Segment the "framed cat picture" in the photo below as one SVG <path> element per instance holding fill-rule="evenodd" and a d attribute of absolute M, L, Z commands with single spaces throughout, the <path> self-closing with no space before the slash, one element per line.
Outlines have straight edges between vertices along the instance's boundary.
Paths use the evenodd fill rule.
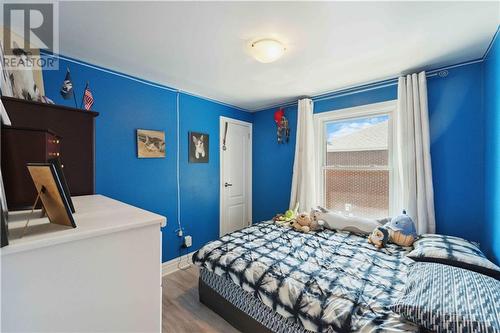
<path fill-rule="evenodd" d="M 137 134 L 137 158 L 163 158 L 166 156 L 165 143 L 165 133 L 164 131 L 137 129 L 136 136 Z"/>
<path fill-rule="evenodd" d="M 188 132 L 189 152 L 189 163 L 208 163 L 209 159 L 209 135 L 205 133 L 195 132 Z"/>

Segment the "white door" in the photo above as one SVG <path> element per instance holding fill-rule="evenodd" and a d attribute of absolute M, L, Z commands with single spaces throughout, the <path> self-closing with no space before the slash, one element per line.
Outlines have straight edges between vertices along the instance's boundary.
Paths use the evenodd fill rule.
<path fill-rule="evenodd" d="M 252 174 L 251 168 L 252 164 L 252 124 L 245 122 L 224 117 L 220 117 L 220 159 L 221 163 L 220 192 L 221 207 L 220 218 L 220 236 L 245 227 L 251 224 L 251 190 L 252 182 L 251 178 Z"/>

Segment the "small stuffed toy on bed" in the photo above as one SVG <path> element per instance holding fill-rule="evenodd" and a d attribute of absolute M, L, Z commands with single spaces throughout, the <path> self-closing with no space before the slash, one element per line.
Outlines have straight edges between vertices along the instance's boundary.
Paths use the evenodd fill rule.
<path fill-rule="evenodd" d="M 293 210 L 289 209 L 283 214 L 278 214 L 273 218 L 273 222 L 274 222 L 279 225 L 284 226 L 290 226 L 295 220 L 298 214 L 298 203 Z"/>
<path fill-rule="evenodd" d="M 373 232 L 369 235 L 368 240 L 368 242 L 374 245 L 379 249 L 385 247 L 389 239 L 389 232 L 386 228 L 382 227 L 378 227 L 373 230 Z"/>
<path fill-rule="evenodd" d="M 382 227 L 375 228 L 370 236 L 369 235 L 368 241 L 373 244 L 379 248 L 384 247 L 388 241 L 392 243 L 396 244 L 400 246 L 407 247 L 412 246 L 417 237 L 415 225 L 411 217 L 407 215 L 404 210 L 402 214 L 394 217 Z M 387 240 L 383 241 L 384 238 L 382 234 L 384 230 L 387 235 Z M 379 230 L 383 228 L 383 231 Z"/>
<path fill-rule="evenodd" d="M 322 221 L 323 225 L 326 229 L 335 230 L 346 231 L 358 234 L 368 235 L 377 227 L 381 225 L 377 220 L 373 219 L 365 218 L 357 216 L 347 216 L 340 213 L 328 210 L 319 206 L 311 212 L 311 218 L 315 221 Z"/>
<path fill-rule="evenodd" d="M 407 215 L 405 211 L 403 211 L 403 214 L 392 218 L 390 222 L 384 226 L 389 230 L 389 237 L 391 242 L 401 246 L 407 247 L 412 246 L 417 237 L 415 225 L 411 217 Z"/>
<path fill-rule="evenodd" d="M 308 213 L 304 212 L 297 215 L 293 223 L 292 222 L 292 227 L 296 230 L 301 231 L 306 233 L 310 231 L 315 231 L 322 230 L 323 228 L 323 221 L 317 221 L 312 218 Z"/>
<path fill-rule="evenodd" d="M 292 223 L 292 225 L 291 225 L 295 230 L 300 231 L 306 233 L 310 231 L 310 223 L 311 221 L 308 215 L 304 213 L 300 213 L 295 219 Z"/>

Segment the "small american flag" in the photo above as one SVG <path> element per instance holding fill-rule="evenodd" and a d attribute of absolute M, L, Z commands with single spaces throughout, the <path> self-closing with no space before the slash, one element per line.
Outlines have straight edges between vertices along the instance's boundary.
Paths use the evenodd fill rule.
<path fill-rule="evenodd" d="M 87 84 L 85 89 L 83 99 L 84 109 L 89 111 L 94 103 L 94 99 L 91 92 L 89 87 L 88 84 Z"/>

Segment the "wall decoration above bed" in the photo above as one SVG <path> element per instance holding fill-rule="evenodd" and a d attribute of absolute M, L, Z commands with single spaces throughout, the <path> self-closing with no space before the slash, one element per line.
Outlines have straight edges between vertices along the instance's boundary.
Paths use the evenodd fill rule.
<path fill-rule="evenodd" d="M 277 140 L 278 144 L 287 142 L 288 144 L 290 136 L 290 131 L 289 122 L 287 118 L 285 117 L 285 113 L 284 108 L 279 108 L 274 114 L 274 120 L 277 126 Z"/>
<path fill-rule="evenodd" d="M 163 158 L 166 156 L 165 147 L 165 132 L 163 131 L 137 129 L 137 154 L 138 158 Z"/>
<path fill-rule="evenodd" d="M 209 135 L 204 133 L 194 132 L 189 132 L 188 138 L 189 146 L 189 163 L 208 163 L 209 159 Z"/>

